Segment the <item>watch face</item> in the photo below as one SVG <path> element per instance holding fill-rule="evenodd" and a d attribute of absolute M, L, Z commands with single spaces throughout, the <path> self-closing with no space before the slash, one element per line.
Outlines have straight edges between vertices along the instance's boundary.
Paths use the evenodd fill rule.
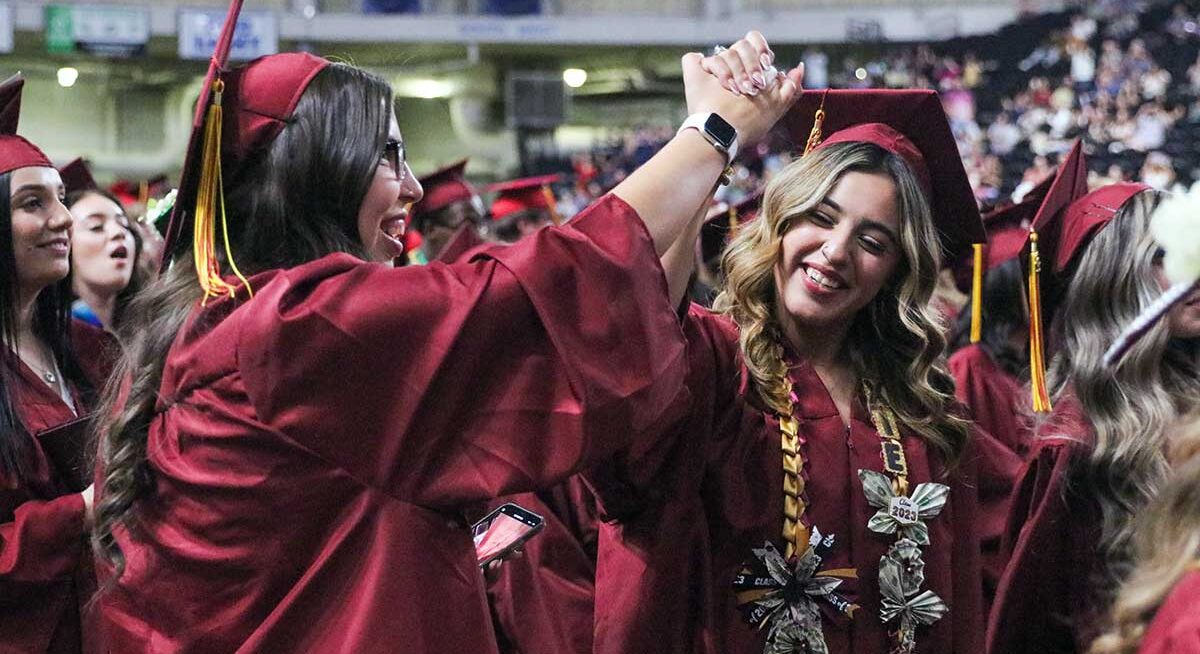
<path fill-rule="evenodd" d="M 716 139 L 720 143 L 727 148 L 731 146 L 736 137 L 736 130 L 726 121 L 715 113 L 708 116 L 704 127 L 705 131 Z"/>

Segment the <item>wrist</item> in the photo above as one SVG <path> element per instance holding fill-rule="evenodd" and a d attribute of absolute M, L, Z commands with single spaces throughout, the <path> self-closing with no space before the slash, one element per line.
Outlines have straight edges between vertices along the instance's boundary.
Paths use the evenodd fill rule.
<path fill-rule="evenodd" d="M 698 112 L 690 115 L 684 120 L 677 133 L 681 134 L 687 131 L 695 131 L 700 135 L 715 149 L 724 155 L 726 164 L 730 164 L 736 156 L 739 145 L 737 130 L 727 121 L 716 112 Z"/>

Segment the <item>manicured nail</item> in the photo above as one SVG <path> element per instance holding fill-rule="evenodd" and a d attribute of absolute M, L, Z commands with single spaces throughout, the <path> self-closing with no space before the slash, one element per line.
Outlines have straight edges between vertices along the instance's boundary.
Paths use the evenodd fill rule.
<path fill-rule="evenodd" d="M 760 55 L 760 63 L 763 69 L 769 68 L 772 64 L 772 58 L 768 56 L 769 55 L 765 53 Z"/>
<path fill-rule="evenodd" d="M 751 79 L 754 83 L 759 89 L 765 89 L 767 86 L 765 78 L 763 74 L 759 73 L 751 73 Z"/>
<path fill-rule="evenodd" d="M 727 89 L 735 95 L 739 96 L 743 95 L 742 91 L 738 88 L 735 82 L 731 79 L 725 85 Z"/>
<path fill-rule="evenodd" d="M 748 80 L 744 80 L 741 84 L 741 86 L 745 93 L 752 96 L 756 95 L 758 90 L 752 82 Z"/>

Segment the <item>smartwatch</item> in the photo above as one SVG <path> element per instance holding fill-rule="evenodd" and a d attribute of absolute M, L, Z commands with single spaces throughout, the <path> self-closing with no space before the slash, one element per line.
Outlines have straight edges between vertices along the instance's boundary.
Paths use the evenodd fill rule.
<path fill-rule="evenodd" d="M 677 133 L 681 133 L 687 129 L 696 129 L 719 151 L 726 155 L 727 163 L 732 161 L 738 152 L 738 141 L 736 129 L 722 117 L 715 113 L 697 113 L 689 116 L 682 124 Z"/>

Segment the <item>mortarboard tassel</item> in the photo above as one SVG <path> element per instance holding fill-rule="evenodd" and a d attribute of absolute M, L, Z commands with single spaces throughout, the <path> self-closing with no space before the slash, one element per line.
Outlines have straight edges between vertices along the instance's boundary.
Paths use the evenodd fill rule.
<path fill-rule="evenodd" d="M 828 94 L 828 90 L 822 94 L 820 104 L 814 115 L 814 122 L 806 143 L 804 151 L 802 156 L 805 156 L 819 145 L 823 139 L 822 129 L 824 120 L 826 116 L 824 108 L 825 100 Z"/>
<path fill-rule="evenodd" d="M 541 189 L 546 201 L 552 224 L 556 226 L 561 225 L 563 221 L 557 209 L 557 204 L 556 199 L 549 184 L 543 184 Z"/>
<path fill-rule="evenodd" d="M 237 268 L 230 249 L 223 194 L 223 185 L 221 174 L 222 98 L 224 83 L 219 79 L 214 81 L 212 101 L 206 111 L 204 137 L 201 154 L 201 168 L 197 194 L 194 222 L 193 249 L 195 266 L 200 284 L 204 291 L 204 304 L 209 298 L 227 294 L 232 298 L 236 297 L 237 288 L 227 283 L 221 276 L 220 265 L 216 257 L 216 205 L 220 202 L 220 219 L 226 254 L 230 267 L 253 298 L 253 292 L 249 283 Z"/>
<path fill-rule="evenodd" d="M 983 253 L 983 244 L 976 243 L 972 245 L 974 258 L 973 263 L 971 309 L 970 343 L 979 343 L 982 337 L 982 299 Z"/>
<path fill-rule="evenodd" d="M 737 208 L 731 204 L 728 210 L 728 224 L 729 230 L 727 240 L 730 240 L 736 236 L 740 225 L 739 221 Z"/>
<path fill-rule="evenodd" d="M 1049 412 L 1052 408 L 1045 377 L 1044 348 L 1039 276 L 1041 262 L 1037 246 L 1037 231 L 1030 231 L 1030 254 L 1028 286 L 1030 316 L 1030 370 L 1033 410 L 1039 413 Z"/>

